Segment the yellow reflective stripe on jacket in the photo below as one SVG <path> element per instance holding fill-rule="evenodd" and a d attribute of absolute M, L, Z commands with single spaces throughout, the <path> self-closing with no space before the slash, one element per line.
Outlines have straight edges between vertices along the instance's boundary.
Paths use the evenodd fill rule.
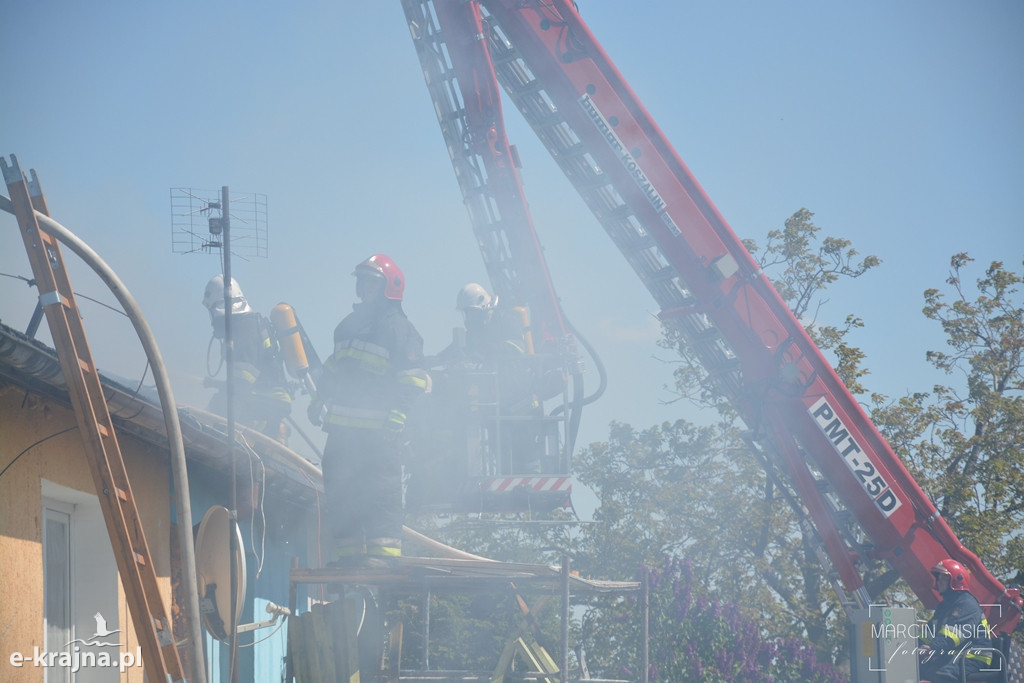
<path fill-rule="evenodd" d="M 254 365 L 247 363 L 236 363 L 233 371 L 236 379 L 240 379 L 250 384 L 255 383 L 260 374 L 259 369 Z"/>
<path fill-rule="evenodd" d="M 365 370 L 377 374 L 382 374 L 387 371 L 389 365 L 390 353 L 385 347 L 367 341 L 349 339 L 336 343 L 335 350 L 333 357 L 336 361 L 351 359 L 359 363 L 360 367 Z"/>
<path fill-rule="evenodd" d="M 393 557 L 400 557 L 402 554 L 402 542 L 400 538 L 377 537 L 367 539 L 366 544 L 367 554 L 372 556 Z"/>
<path fill-rule="evenodd" d="M 430 376 L 423 370 L 419 368 L 413 368 L 398 373 L 398 383 L 404 386 L 408 386 L 429 394 L 430 388 Z"/>
<path fill-rule="evenodd" d="M 959 646 L 961 641 L 961 639 L 956 631 L 951 629 L 947 626 L 944 626 L 938 634 L 949 638 L 949 639 L 953 641 L 954 645 Z"/>
<path fill-rule="evenodd" d="M 944 625 L 939 634 L 951 639 L 955 646 L 960 647 L 962 640 L 957 630 Z M 987 655 L 968 649 L 965 656 L 969 658 L 977 660 L 985 664 L 991 664 L 992 659 L 991 655 Z M 987 619 L 983 618 L 980 626 L 987 632 L 989 629 Z M 990 648 L 984 648 L 982 651 L 992 649 Z"/>
<path fill-rule="evenodd" d="M 979 661 L 986 665 L 990 665 L 992 663 L 992 659 L 991 655 L 983 654 L 981 653 L 992 649 L 990 648 L 986 648 L 975 651 L 969 649 L 966 655 L 967 658 L 974 659 Z M 982 617 L 981 626 L 985 631 L 986 633 L 990 632 L 989 625 L 986 617 Z"/>
<path fill-rule="evenodd" d="M 292 396 L 285 390 L 273 388 L 262 390 L 253 390 L 251 395 L 275 400 L 284 403 L 292 403 Z"/>

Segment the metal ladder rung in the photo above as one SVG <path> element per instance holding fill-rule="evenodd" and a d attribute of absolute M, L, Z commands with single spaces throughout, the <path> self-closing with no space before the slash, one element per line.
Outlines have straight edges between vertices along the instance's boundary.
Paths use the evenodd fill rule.
<path fill-rule="evenodd" d="M 152 622 L 157 635 L 159 644 L 163 649 L 173 644 L 173 638 L 168 627 L 168 622 L 164 619 L 153 617 Z"/>
<path fill-rule="evenodd" d="M 66 309 L 70 309 L 70 301 L 57 291 L 50 291 L 52 292 L 41 293 L 38 298 L 40 305 L 44 307 L 52 305 L 59 305 Z"/>

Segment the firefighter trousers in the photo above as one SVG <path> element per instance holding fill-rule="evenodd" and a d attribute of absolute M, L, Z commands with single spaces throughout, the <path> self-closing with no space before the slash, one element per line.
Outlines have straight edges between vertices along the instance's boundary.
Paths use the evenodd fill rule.
<path fill-rule="evenodd" d="M 400 555 L 403 516 L 400 450 L 398 444 L 386 438 L 382 429 L 367 429 L 347 427 L 333 427 L 329 433 L 324 451 L 322 467 L 326 501 L 333 536 L 341 556 L 368 552 L 379 555 Z"/>

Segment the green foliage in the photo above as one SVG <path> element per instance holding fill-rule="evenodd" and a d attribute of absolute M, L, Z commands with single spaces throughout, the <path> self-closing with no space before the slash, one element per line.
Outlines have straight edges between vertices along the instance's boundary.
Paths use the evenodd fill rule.
<path fill-rule="evenodd" d="M 627 577 L 637 566 L 658 564 L 665 557 L 686 558 L 699 583 L 743 606 L 771 639 L 803 638 L 807 634 L 829 655 L 842 649 L 845 632 L 830 589 L 792 517 L 792 512 L 733 424 L 726 422 L 702 427 L 680 420 L 638 432 L 626 425 L 612 424 L 609 442 L 593 444 L 577 455 L 578 479 L 598 493 L 601 503 L 594 517 L 595 524 L 584 528 L 578 545 L 602 551 L 581 554 L 575 565 L 585 574 Z M 652 643 L 664 636 L 652 630 Z M 607 666 L 600 654 L 593 659 Z"/>
<path fill-rule="evenodd" d="M 750 446 L 741 439 L 735 412 L 701 366 L 684 336 L 667 329 L 663 345 L 678 352 L 682 360 L 674 372 L 679 395 L 716 409 L 724 421 L 714 449 L 697 442 L 692 445 L 709 463 L 699 463 L 700 458 L 689 458 L 684 467 L 700 467 L 708 476 L 717 477 L 715 485 L 690 494 L 691 512 L 680 524 L 679 537 L 698 537 L 702 540 L 685 549 L 686 556 L 717 585 L 735 595 L 744 596 L 770 621 L 769 631 L 779 637 L 807 636 L 825 653 L 830 653 L 838 660 L 845 656 L 845 624 L 836 599 L 815 554 L 813 531 L 802 524 L 784 497 L 790 494 L 784 476 L 774 479 L 765 475 L 766 460 L 755 458 Z M 876 256 L 860 257 L 849 240 L 821 236 L 810 211 L 802 208 L 787 220 L 783 229 L 770 232 L 764 249 L 748 239 L 746 245 L 821 350 L 831 354 L 837 372 L 853 393 L 863 393 L 862 379 L 867 375 L 863 352 L 849 341 L 850 334 L 864 326 L 862 319 L 849 314 L 841 325 L 831 325 L 818 321 L 825 290 L 843 278 L 857 278 L 882 263 Z M 738 518 L 730 526 L 720 518 L 725 511 Z M 734 471 L 743 462 L 743 472 Z"/>
<path fill-rule="evenodd" d="M 648 563 L 661 552 L 692 562 L 692 575 L 715 595 L 732 597 L 757 615 L 762 634 L 776 638 L 810 636 L 809 640 L 828 643 L 817 652 L 842 658 L 846 625 L 811 547 L 810 537 L 787 506 L 780 504 L 779 491 L 740 438 L 729 407 L 694 359 L 682 337 L 668 333 L 664 346 L 678 350 L 683 360 L 675 374 L 681 395 L 718 408 L 722 423 L 701 428 L 681 422 L 637 432 L 627 425 L 613 424 L 608 443 L 591 445 L 578 459 L 581 480 L 599 492 L 602 505 L 596 517 L 602 524 L 583 537 L 588 546 L 619 549 L 628 562 Z M 947 349 L 926 354 L 932 364 L 960 381 L 889 401 L 885 396 L 873 395 L 873 419 L 962 540 L 997 574 L 1010 575 L 1024 563 L 1024 399 L 1024 315 L 1020 294 L 1021 276 L 994 262 L 977 281 L 977 296 L 970 296 L 963 287 L 961 273 L 971 260 L 963 253 L 952 258 L 952 302 L 936 288 L 926 291 L 924 315 L 940 323 L 947 337 Z M 864 323 L 852 314 L 839 327 L 818 323 L 821 291 L 841 276 L 857 277 L 880 262 L 871 256 L 857 263 L 847 241 L 827 237 L 817 248 L 809 211 L 800 211 L 787 221 L 786 230 L 773 232 L 759 260 L 765 265 L 784 269 L 774 281 L 821 349 L 832 352 L 837 372 L 854 393 L 864 393 L 865 355 L 848 337 Z M 893 584 L 899 574 L 882 566 L 865 574 L 872 594 Z M 687 650 L 684 665 L 707 661 L 707 655 Z M 914 600 L 902 583 L 894 594 L 897 600 Z"/>
<path fill-rule="evenodd" d="M 554 564 L 567 551 L 581 575 L 613 579 L 635 576 L 638 567 L 659 567 L 652 584 L 650 644 L 652 681 L 837 680 L 825 661 L 844 662 L 847 622 L 813 550 L 813 533 L 792 510 L 789 487 L 751 443 L 736 416 L 683 338 L 667 330 L 663 345 L 678 352 L 681 360 L 673 373 L 680 396 L 717 408 L 719 421 L 701 426 L 679 421 L 639 430 L 613 422 L 608 441 L 580 450 L 575 462 L 577 480 L 592 489 L 601 501 L 592 523 L 575 532 L 556 526 L 449 526 L 435 531 L 454 545 L 496 559 Z M 969 295 L 961 276 L 972 260 L 960 253 L 952 258 L 948 294 L 932 288 L 925 293 L 924 315 L 940 324 L 948 340 L 945 349 L 928 351 L 927 359 L 951 378 L 950 384 L 896 398 L 872 394 L 872 419 L 965 544 L 997 575 L 1010 575 L 1024 565 L 1024 326 L 1020 275 L 992 262 Z M 831 237 L 820 240 L 810 212 L 803 209 L 788 220 L 784 230 L 771 232 L 765 250 L 747 242 L 819 346 L 830 355 L 840 376 L 854 393 L 864 393 L 865 355 L 850 339 L 864 323 L 851 314 L 839 326 L 819 322 L 823 291 L 842 277 L 858 277 L 881 263 L 874 257 L 859 259 L 848 241 Z M 635 678 L 640 660 L 639 618 L 635 601 L 610 598 L 588 606 L 572 632 L 576 643 L 586 653 L 591 675 Z M 881 567 L 866 574 L 872 595 L 893 583 L 899 574 Z M 484 637 L 483 623 L 450 628 L 450 637 Z M 557 633 L 557 616 L 541 615 L 541 632 Z M 897 596 L 912 600 L 902 584 Z"/>
<path fill-rule="evenodd" d="M 1009 576 L 1024 566 L 1024 541 L 1019 533 L 1024 526 L 1024 303 L 1021 296 L 1022 275 L 1007 270 L 1001 262 L 992 262 L 976 283 L 976 294 L 969 294 L 963 281 L 963 272 L 973 260 L 963 253 L 951 257 L 950 298 L 937 288 L 925 291 L 924 315 L 940 324 L 947 338 L 947 349 L 927 351 L 927 360 L 957 382 L 935 386 L 930 393 L 918 393 L 890 402 L 885 396 L 875 396 L 873 417 L 881 430 L 931 497 L 958 537 L 980 557 L 993 574 Z"/>
<path fill-rule="evenodd" d="M 431 669 L 492 672 L 507 644 L 522 634 L 533 638 L 558 661 L 561 649 L 560 602 L 547 596 L 525 592 L 521 594 L 530 611 L 530 619 L 525 619 L 511 584 L 506 591 L 480 593 L 469 596 L 440 592 L 431 594 L 429 660 Z M 430 537 L 469 553 L 490 559 L 513 563 L 558 565 L 564 554 L 574 552 L 569 511 L 556 510 L 542 515 L 510 514 L 452 520 L 438 520 L 425 516 L 407 519 L 407 523 Z M 402 657 L 409 667 L 422 666 L 426 659 L 423 635 L 426 610 L 419 600 L 402 599 L 393 610 L 392 623 L 400 619 L 405 625 L 405 643 Z"/>
<path fill-rule="evenodd" d="M 801 321 L 814 309 L 809 326 L 813 324 L 821 304 L 819 297 L 823 291 L 842 277 L 856 278 L 880 264 L 881 260 L 873 255 L 856 262 L 858 252 L 852 248 L 849 240 L 826 236 L 820 244 L 816 244 L 820 230 L 811 220 L 814 214 L 803 207 L 785 221 L 784 229 L 769 231 L 766 248 L 760 252 L 755 242 L 747 241 L 747 247 L 770 276 L 773 285 Z"/>
<path fill-rule="evenodd" d="M 765 271 L 776 290 L 787 304 L 821 350 L 832 355 L 835 369 L 848 388 L 856 394 L 865 392 L 860 380 L 869 373 L 862 365 L 864 353 L 847 341 L 849 333 L 864 326 L 863 321 L 854 315 L 848 315 L 841 326 L 829 325 L 818 322 L 819 312 L 826 302 L 822 297 L 829 286 L 844 278 L 858 278 L 882 263 L 878 257 L 869 255 L 858 260 L 859 253 L 848 239 L 827 236 L 820 239 L 820 228 L 813 223 L 813 213 L 803 207 L 786 220 L 783 229 L 770 231 L 763 250 L 754 240 L 744 240 L 744 244 Z M 680 397 L 708 407 L 713 407 L 724 416 L 734 419 L 735 413 L 698 359 L 688 342 L 678 331 L 666 326 L 660 345 L 677 353 L 681 359 L 674 370 L 675 387 Z"/>
<path fill-rule="evenodd" d="M 425 635 L 426 599 L 430 599 L 429 664 L 431 669 L 478 671 L 489 672 L 493 670 L 509 636 L 515 627 L 514 618 L 515 602 L 511 593 L 502 594 L 460 595 L 449 593 L 432 593 L 428 596 L 396 598 L 389 607 L 388 620 L 391 625 L 400 621 L 404 624 L 402 654 L 403 666 L 407 668 L 426 668 L 427 660 Z"/>
<path fill-rule="evenodd" d="M 826 237 L 818 243 L 820 228 L 812 222 L 813 213 L 803 207 L 785 221 L 784 229 L 769 231 L 766 247 L 761 251 L 754 242 L 748 241 L 747 246 L 769 276 L 773 285 L 822 351 L 831 352 L 834 356 L 836 371 L 849 389 L 856 394 L 865 392 L 859 380 L 869 372 L 860 365 L 865 356 L 859 348 L 849 345 L 847 335 L 853 330 L 863 327 L 863 320 L 853 315 L 848 315 L 840 327 L 818 323 L 818 316 L 825 302 L 821 297 L 828 287 L 843 278 L 857 278 L 881 264 L 881 260 L 875 256 L 867 256 L 857 261 L 858 253 L 849 240 L 835 237 Z"/>
<path fill-rule="evenodd" d="M 820 662 L 813 647 L 800 638 L 765 638 L 749 608 L 743 608 L 729 596 L 714 597 L 701 577 L 696 574 L 691 562 L 664 556 L 653 569 L 642 568 L 637 579 L 647 581 L 650 618 L 649 677 L 651 681 L 700 681 L 710 683 L 795 681 L 837 683 L 846 678 L 829 664 Z M 624 638 L 613 629 L 616 624 L 637 622 L 642 604 L 642 595 L 617 604 L 611 619 L 601 621 L 584 619 L 580 637 L 588 652 L 600 653 L 601 671 L 607 676 L 638 678 L 637 662 L 642 662 L 640 637 L 633 631 Z"/>

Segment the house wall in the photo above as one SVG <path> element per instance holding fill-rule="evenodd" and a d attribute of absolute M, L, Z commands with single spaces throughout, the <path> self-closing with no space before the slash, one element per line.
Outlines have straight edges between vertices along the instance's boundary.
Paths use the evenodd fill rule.
<path fill-rule="evenodd" d="M 242 624 L 271 620 L 265 610 L 268 601 L 288 607 L 290 569 L 293 556 L 305 567 L 316 562 L 317 511 L 305 505 L 299 505 L 264 491 L 264 497 L 248 495 L 247 486 L 252 480 L 260 487 L 261 478 L 258 463 L 251 472 L 244 462 L 239 465 L 238 518 L 245 558 L 247 591 L 241 619 Z M 238 659 L 239 681 L 280 681 L 287 640 L 287 625 L 279 622 L 276 626 L 241 634 Z M 198 525 L 211 506 L 218 505 L 230 508 L 230 480 L 224 474 L 198 464 L 190 464 L 189 474 L 193 521 Z M 229 647 L 205 633 L 208 678 L 213 683 L 229 680 Z M 299 602 L 305 601 L 305 587 L 300 588 Z M 256 499 L 256 508 L 247 502 Z"/>
<path fill-rule="evenodd" d="M 19 668 L 11 665 L 12 652 L 31 656 L 36 647 L 44 651 L 42 512 L 44 480 L 58 486 L 49 489 L 59 492 L 61 487 L 95 496 L 95 490 L 72 411 L 59 403 L 0 381 L 0 491 L 0 680 L 16 683 L 43 680 L 43 671 L 29 660 Z M 164 604 L 170 606 L 169 489 L 167 458 L 161 451 L 128 437 L 118 439 L 132 486 Z M 138 644 L 118 578 L 116 628 L 122 629 L 116 636 L 123 652 L 135 653 Z M 119 676 L 107 671 L 80 670 L 79 680 L 143 682 L 143 668 L 130 666 Z M 96 631 L 92 614 L 73 614 L 77 637 L 88 638 Z M 111 629 L 114 615 L 104 614 Z M 108 544 L 94 552 L 110 552 Z"/>

